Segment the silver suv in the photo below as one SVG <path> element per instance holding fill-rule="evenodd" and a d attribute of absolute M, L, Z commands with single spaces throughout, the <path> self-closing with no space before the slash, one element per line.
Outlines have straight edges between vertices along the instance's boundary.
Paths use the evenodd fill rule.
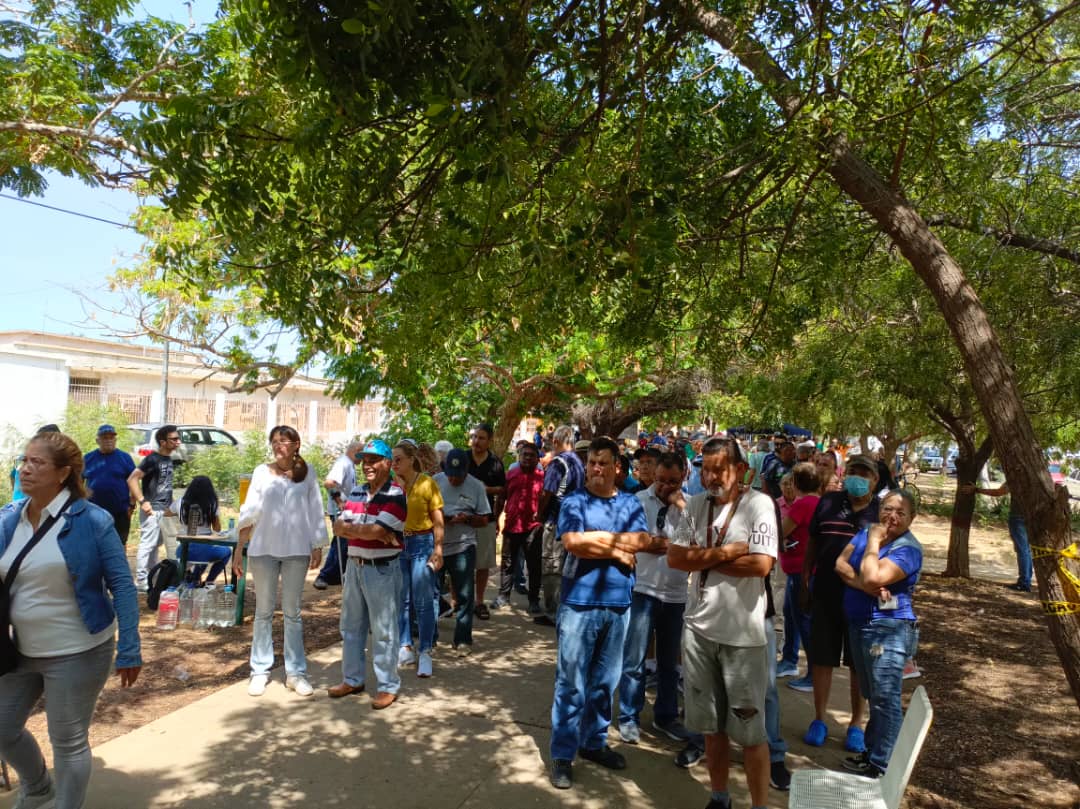
<path fill-rule="evenodd" d="M 212 446 L 238 446 L 239 442 L 233 435 L 223 429 L 210 425 L 186 425 L 176 425 L 181 441 L 180 446 L 173 453 L 174 458 L 182 462 L 188 461 L 193 454 Z M 132 436 L 134 445 L 132 452 L 137 462 L 158 449 L 153 435 L 163 424 L 134 424 L 127 428 Z"/>

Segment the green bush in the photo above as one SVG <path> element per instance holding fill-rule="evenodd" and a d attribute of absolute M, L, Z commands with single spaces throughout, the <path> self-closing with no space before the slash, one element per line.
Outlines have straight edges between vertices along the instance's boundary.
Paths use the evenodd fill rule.
<path fill-rule="evenodd" d="M 238 507 L 239 480 L 242 475 L 251 475 L 256 467 L 269 461 L 269 449 L 261 433 L 253 432 L 245 435 L 245 441 L 238 447 L 219 445 L 207 448 L 193 455 L 190 461 L 179 466 L 176 471 L 176 486 L 186 486 L 195 476 L 204 475 L 211 479 L 222 506 Z"/>

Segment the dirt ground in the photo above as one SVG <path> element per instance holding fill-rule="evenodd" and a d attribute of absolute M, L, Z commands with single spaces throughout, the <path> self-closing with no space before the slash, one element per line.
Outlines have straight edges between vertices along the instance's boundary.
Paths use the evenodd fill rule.
<path fill-rule="evenodd" d="M 1016 579 L 1012 547 L 1003 525 L 973 530 L 971 549 L 973 574 L 982 578 L 963 580 L 941 578 L 949 529 L 945 518 L 920 517 L 913 528 L 928 552 L 917 602 L 921 633 L 918 661 L 935 710 L 935 720 L 903 804 L 911 809 L 1011 809 L 1018 806 L 1052 809 L 1080 809 L 1080 713 L 1068 689 L 1035 596 L 1011 591 L 1002 585 Z M 136 685 L 125 693 L 114 677 L 101 696 L 91 732 L 91 744 L 100 744 L 247 676 L 253 599 L 250 587 L 244 626 L 207 632 L 183 628 L 169 633 L 154 629 L 155 614 L 144 609 L 141 624 L 145 666 Z M 310 651 L 337 643 L 340 590 L 314 591 L 311 573 L 305 593 L 305 640 Z M 46 738 L 44 716 L 39 709 L 27 725 L 40 741 Z M 277 626 L 274 635 L 280 645 L 281 631 Z"/>

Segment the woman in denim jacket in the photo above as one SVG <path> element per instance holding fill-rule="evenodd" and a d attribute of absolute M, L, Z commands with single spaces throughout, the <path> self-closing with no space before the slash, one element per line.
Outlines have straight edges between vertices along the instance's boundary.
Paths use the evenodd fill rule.
<path fill-rule="evenodd" d="M 137 595 L 124 550 L 109 513 L 88 502 L 82 477 L 83 455 L 73 440 L 60 433 L 43 433 L 30 440 L 19 472 L 27 499 L 0 510 L 0 577 L 4 577 L 36 530 L 51 518 L 58 517 L 40 540 L 25 556 L 10 590 L 11 624 L 15 631 L 18 651 L 15 669 L 0 677 L 0 756 L 14 767 L 21 782 L 20 809 L 49 806 L 59 809 L 79 809 L 83 804 L 93 764 L 87 735 L 94 708 L 114 663 L 123 688 L 135 683 L 141 668 Z M 55 786 L 36 740 L 24 730 L 27 718 L 43 693 L 55 765 Z"/>

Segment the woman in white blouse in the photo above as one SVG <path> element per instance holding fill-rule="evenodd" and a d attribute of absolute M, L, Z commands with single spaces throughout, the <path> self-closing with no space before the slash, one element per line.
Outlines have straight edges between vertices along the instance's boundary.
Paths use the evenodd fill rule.
<path fill-rule="evenodd" d="M 285 686 L 301 696 L 309 696 L 314 692 L 308 680 L 301 616 L 301 595 L 307 569 L 319 569 L 327 536 L 322 500 L 317 477 L 300 455 L 300 435 L 291 426 L 276 426 L 270 433 L 273 461 L 255 468 L 247 496 L 240 513 L 238 542 L 233 559 L 234 572 L 241 574 L 243 547 L 248 546 L 248 561 L 255 580 L 256 601 L 250 662 L 251 674 L 248 693 L 260 697 L 265 691 L 273 662 L 272 619 L 275 608 L 279 578 L 281 583 L 284 632 Z"/>

